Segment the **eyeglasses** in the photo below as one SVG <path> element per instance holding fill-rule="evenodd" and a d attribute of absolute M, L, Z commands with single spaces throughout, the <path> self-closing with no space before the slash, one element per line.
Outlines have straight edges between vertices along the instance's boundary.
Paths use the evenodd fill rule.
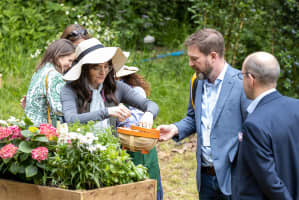
<path fill-rule="evenodd" d="M 256 76 L 250 72 L 238 72 L 240 73 L 236 74 L 240 80 L 243 80 L 244 75 L 248 76 L 249 74 L 254 78 L 256 78 Z"/>
<path fill-rule="evenodd" d="M 98 71 L 105 71 L 103 72 L 108 73 L 112 70 L 112 66 L 108 64 L 99 64 L 101 65 L 97 65 L 91 68 Z"/>
<path fill-rule="evenodd" d="M 66 36 L 66 39 L 73 40 L 79 39 L 79 37 L 86 36 L 88 34 L 86 29 L 81 29 L 83 30 L 74 30 Z"/>

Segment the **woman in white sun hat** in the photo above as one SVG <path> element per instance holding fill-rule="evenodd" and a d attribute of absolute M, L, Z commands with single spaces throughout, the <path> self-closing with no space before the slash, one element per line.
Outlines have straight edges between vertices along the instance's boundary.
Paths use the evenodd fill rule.
<path fill-rule="evenodd" d="M 138 108 L 144 112 L 144 114 L 140 120 L 139 125 L 147 128 L 151 128 L 153 124 L 153 120 L 156 116 L 158 112 L 158 108 L 157 104 L 143 97 L 126 84 L 115 80 L 115 72 L 121 68 L 127 60 L 127 56 L 122 52 L 120 48 L 114 47 L 104 47 L 96 38 L 91 38 L 80 43 L 76 49 L 76 58 L 72 67 L 63 77 L 68 82 L 61 91 L 61 102 L 62 102 L 64 118 L 66 122 L 78 122 L 85 123 L 91 120 L 96 121 L 96 128 L 103 129 L 107 128 L 109 126 L 115 126 L 116 120 L 123 121 L 131 115 L 130 110 L 121 103 Z"/>
<path fill-rule="evenodd" d="M 155 146 L 154 148 L 150 150 L 148 154 L 143 154 L 139 152 L 135 152 L 127 151 L 130 155 L 135 165 L 141 164 L 147 167 L 150 178 L 157 180 L 157 200 L 163 200 L 163 192 L 161 180 L 157 151 Z M 116 78 L 127 84 L 132 87 L 135 91 L 145 98 L 150 95 L 150 87 L 149 83 L 145 80 L 143 76 L 137 73 L 140 70 L 136 67 L 131 67 L 124 65 L 116 74 Z M 128 107 L 131 112 L 131 116 L 122 122 L 118 122 L 116 126 L 125 127 L 129 127 L 132 125 L 138 125 L 139 120 L 143 116 L 144 112 L 134 107 L 130 106 Z"/>

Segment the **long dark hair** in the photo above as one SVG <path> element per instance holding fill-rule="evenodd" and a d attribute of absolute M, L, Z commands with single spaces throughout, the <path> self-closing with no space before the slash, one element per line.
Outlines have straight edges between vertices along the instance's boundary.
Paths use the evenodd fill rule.
<path fill-rule="evenodd" d="M 58 61 L 59 58 L 61 57 L 70 55 L 75 52 L 75 47 L 72 43 L 71 41 L 64 39 L 59 39 L 50 44 L 45 53 L 43 57 L 40 62 L 36 65 L 36 67 L 35 71 L 37 71 L 43 67 L 46 63 L 50 63 L 54 65 L 55 69 L 59 72 L 62 73 L 62 70 L 60 65 Z"/>
<path fill-rule="evenodd" d="M 88 106 L 91 101 L 92 95 L 92 93 L 89 87 L 89 82 L 90 78 L 89 75 L 89 71 L 97 66 L 97 64 L 84 64 L 82 67 L 81 75 L 80 75 L 79 79 L 69 83 L 70 87 L 74 90 L 77 95 L 78 99 L 78 107 L 79 113 L 89 112 L 88 111 Z M 107 75 L 103 83 L 103 89 L 105 97 L 105 100 L 109 103 L 113 102 L 114 104 L 118 104 L 118 103 L 115 96 L 116 86 L 116 82 L 114 76 L 115 72 L 112 66 L 112 62 L 111 59 L 108 63 L 111 67 L 112 69 Z"/>

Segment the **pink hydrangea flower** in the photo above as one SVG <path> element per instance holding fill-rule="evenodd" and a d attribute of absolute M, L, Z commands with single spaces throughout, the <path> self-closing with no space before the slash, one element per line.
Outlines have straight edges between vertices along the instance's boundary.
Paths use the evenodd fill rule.
<path fill-rule="evenodd" d="M 59 136 L 57 131 L 56 128 L 49 124 L 41 124 L 40 127 L 40 134 L 42 134 L 46 136 L 50 141 L 53 140 Z"/>
<path fill-rule="evenodd" d="M 0 140 L 4 138 L 6 138 L 13 134 L 11 130 L 8 128 L 4 127 L 0 127 Z"/>
<path fill-rule="evenodd" d="M 23 138 L 23 136 L 21 134 L 21 130 L 18 126 L 14 125 L 15 126 L 11 126 L 7 128 L 10 129 L 12 133 L 11 139 Z"/>
<path fill-rule="evenodd" d="M 11 158 L 15 155 L 18 149 L 18 147 L 17 147 L 12 144 L 8 144 L 4 146 L 0 149 L 0 156 L 2 159 L 6 159 Z"/>
<path fill-rule="evenodd" d="M 43 160 L 47 159 L 48 151 L 49 150 L 45 147 L 38 147 L 32 150 L 32 158 L 38 161 L 39 163 L 42 159 Z"/>

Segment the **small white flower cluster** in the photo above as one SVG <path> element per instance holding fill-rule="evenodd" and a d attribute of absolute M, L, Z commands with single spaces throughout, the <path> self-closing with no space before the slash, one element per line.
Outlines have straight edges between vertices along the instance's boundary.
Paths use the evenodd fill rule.
<path fill-rule="evenodd" d="M 79 24 L 85 27 L 88 31 L 89 35 L 98 39 L 106 46 L 116 46 L 120 45 L 116 43 L 115 37 L 120 33 L 116 31 L 107 26 L 104 22 L 99 19 L 106 17 L 104 16 L 99 14 L 95 15 L 93 14 L 85 15 L 80 12 L 80 8 L 76 7 L 68 7 L 63 5 L 62 7 L 64 7 L 66 16 L 69 16 L 72 20 L 75 16 L 76 20 L 75 19 L 74 24 Z"/>
<path fill-rule="evenodd" d="M 61 125 L 60 126 L 58 131 L 60 132 L 58 143 L 68 143 L 72 141 L 73 140 L 78 140 L 79 142 L 79 144 L 86 145 L 88 150 L 91 152 L 98 150 L 102 151 L 106 150 L 106 146 L 104 146 L 100 144 L 97 143 L 98 139 L 98 138 L 94 133 L 90 132 L 88 132 L 84 135 L 80 133 L 74 132 L 68 132 L 68 127 L 66 123 Z M 80 129 L 76 130 L 79 131 L 80 131 Z"/>
<path fill-rule="evenodd" d="M 6 121 L 2 120 L 0 120 L 0 125 L 6 126 L 7 128 L 8 124 Z"/>
<path fill-rule="evenodd" d="M 31 58 L 35 58 L 41 54 L 41 51 L 38 49 L 37 49 L 34 54 L 30 54 Z"/>
<path fill-rule="evenodd" d="M 25 126 L 25 122 L 22 120 L 18 119 L 13 116 L 9 116 L 11 117 L 6 121 L 10 124 L 12 124 L 20 126 Z"/>

